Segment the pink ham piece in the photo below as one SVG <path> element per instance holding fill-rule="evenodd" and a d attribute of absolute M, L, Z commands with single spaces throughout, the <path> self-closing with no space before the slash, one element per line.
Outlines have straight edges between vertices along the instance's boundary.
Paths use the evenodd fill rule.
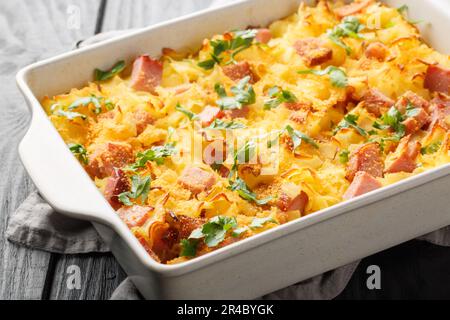
<path fill-rule="evenodd" d="M 224 115 L 220 108 L 217 107 L 207 106 L 198 114 L 198 117 L 203 127 L 209 126 L 214 120 L 218 118 L 222 118 Z"/>
<path fill-rule="evenodd" d="M 348 200 L 362 195 L 380 188 L 383 186 L 378 180 L 368 173 L 364 172 L 357 172 L 353 181 L 343 196 L 343 200 Z"/>
<path fill-rule="evenodd" d="M 403 172 L 412 173 L 417 167 L 416 163 L 416 159 L 420 152 L 421 148 L 421 143 L 417 142 L 411 140 L 411 136 L 405 136 L 400 142 L 395 153 L 396 153 L 394 159 L 390 162 L 386 168 L 386 173 L 394 173 Z"/>
<path fill-rule="evenodd" d="M 154 119 L 147 111 L 140 109 L 134 113 L 134 118 L 136 125 L 136 129 L 137 135 L 140 135 L 146 128 L 149 124 L 154 124 Z"/>
<path fill-rule="evenodd" d="M 228 118 L 232 119 L 239 118 L 246 118 L 248 115 L 250 110 L 248 106 L 244 106 L 240 109 L 239 109 L 226 110 L 223 112 L 225 117 Z"/>
<path fill-rule="evenodd" d="M 277 205 L 279 209 L 285 212 L 292 211 L 300 211 L 301 214 L 303 214 L 308 203 L 309 199 L 307 194 L 303 191 L 302 190 L 299 194 L 293 197 L 289 195 L 286 193 L 282 192 L 279 196 Z"/>
<path fill-rule="evenodd" d="M 129 181 L 127 177 L 123 171 L 119 169 L 115 169 L 112 176 L 107 179 L 105 187 L 103 192 L 106 199 L 115 210 L 121 207 L 121 203 L 118 198 L 121 193 L 129 191 L 130 187 Z"/>
<path fill-rule="evenodd" d="M 370 59 L 377 60 L 381 62 L 385 60 L 389 52 L 389 48 L 387 46 L 380 42 L 374 42 L 370 44 L 366 47 L 365 53 L 366 57 Z"/>
<path fill-rule="evenodd" d="M 153 59 L 147 55 L 144 55 L 137 58 L 134 63 L 131 78 L 130 84 L 132 88 L 138 91 L 143 91 L 151 93 L 156 95 L 155 88 L 161 84 L 163 71 L 163 65 L 160 61 Z"/>
<path fill-rule="evenodd" d="M 123 222 L 124 221 L 129 228 L 140 227 L 149 219 L 148 213 L 154 210 L 154 207 L 146 206 L 135 205 L 131 206 L 125 206 L 116 211 Z"/>
<path fill-rule="evenodd" d="M 106 177 L 111 176 L 114 172 L 114 168 L 120 168 L 130 163 L 134 160 L 133 151 L 131 147 L 128 143 L 117 143 L 109 142 L 103 145 L 99 145 L 95 151 L 89 156 L 89 162 L 85 169 L 92 178 L 96 177 L 102 179 Z"/>
<path fill-rule="evenodd" d="M 380 146 L 376 143 L 369 143 L 357 149 L 351 156 L 347 166 L 347 172 L 346 179 L 352 182 L 357 172 L 365 172 L 375 177 L 382 177 L 383 175 L 384 164 L 381 157 Z"/>
<path fill-rule="evenodd" d="M 248 76 L 250 76 L 250 78 L 249 83 L 253 84 L 259 81 L 259 77 L 251 70 L 251 67 L 249 63 L 245 61 L 235 64 L 231 64 L 223 67 L 222 69 L 225 75 L 235 82 L 237 82 L 244 78 Z"/>
<path fill-rule="evenodd" d="M 263 29 L 258 29 L 255 39 L 259 42 L 265 44 L 266 44 L 272 39 L 272 35 L 270 30 L 266 28 L 261 28 Z"/>
<path fill-rule="evenodd" d="M 430 123 L 430 117 L 427 111 L 429 110 L 430 106 L 429 102 L 413 92 L 408 91 L 398 100 L 395 106 L 401 113 L 405 114 L 409 105 L 417 109 L 414 116 L 410 117 L 403 122 L 406 128 L 406 134 L 412 134 L 416 132 L 426 125 Z"/>
<path fill-rule="evenodd" d="M 450 130 L 450 97 L 443 94 L 439 94 L 438 96 L 431 101 L 430 109 L 431 115 L 431 119 L 432 127 L 437 124 L 447 130 Z"/>
<path fill-rule="evenodd" d="M 310 67 L 319 65 L 323 63 L 332 59 L 333 53 L 331 49 L 327 47 L 325 42 L 318 38 L 304 38 L 296 41 L 293 46 L 299 56 L 305 61 L 306 65 Z"/>
<path fill-rule="evenodd" d="M 371 87 L 365 94 L 362 99 L 364 102 L 364 106 L 368 112 L 378 117 L 380 117 L 384 113 L 391 107 L 393 106 L 395 102 L 380 91 Z"/>
<path fill-rule="evenodd" d="M 344 17 L 356 14 L 360 12 L 367 7 L 372 3 L 372 0 L 362 0 L 360 1 L 355 1 L 350 4 L 346 5 L 343 6 L 334 10 L 335 14 L 340 18 L 344 18 Z"/>
<path fill-rule="evenodd" d="M 424 82 L 424 87 L 429 90 L 433 92 L 440 92 L 446 94 L 450 94 L 450 69 L 448 69 L 438 65 L 430 65 L 427 70 Z"/>
<path fill-rule="evenodd" d="M 203 191 L 209 190 L 213 186 L 216 181 L 216 179 L 214 175 L 199 168 L 195 167 L 187 167 L 182 173 L 178 180 L 178 183 L 185 188 L 191 191 L 192 193 L 197 194 Z"/>

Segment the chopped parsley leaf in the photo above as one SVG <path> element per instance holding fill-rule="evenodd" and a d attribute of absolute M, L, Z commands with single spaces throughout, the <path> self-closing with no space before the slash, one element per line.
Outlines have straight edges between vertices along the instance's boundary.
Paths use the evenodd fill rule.
<path fill-rule="evenodd" d="M 250 228 L 254 229 L 257 228 L 262 228 L 264 224 L 269 223 L 269 222 L 276 223 L 276 221 L 271 217 L 267 217 L 263 218 L 254 218 L 251 223 L 250 226 Z"/>
<path fill-rule="evenodd" d="M 350 152 L 347 150 L 343 150 L 343 151 L 339 153 L 339 159 L 340 163 L 344 164 L 348 163 L 349 159 Z"/>
<path fill-rule="evenodd" d="M 139 175 L 135 175 L 131 177 L 131 190 L 126 192 L 121 193 L 118 197 L 119 201 L 123 203 L 124 205 L 128 206 L 132 206 L 133 204 L 130 200 L 140 200 L 141 204 L 146 202 L 150 188 L 151 178 L 148 176 L 143 178 Z"/>
<path fill-rule="evenodd" d="M 75 144 L 71 143 L 73 144 L 68 144 L 69 150 L 84 164 L 88 164 L 87 151 L 83 145 L 79 144 Z"/>
<path fill-rule="evenodd" d="M 240 194 L 238 195 L 245 200 L 254 202 L 258 205 L 262 205 L 266 204 L 274 198 L 271 196 L 268 197 L 263 199 L 257 199 L 257 195 L 248 189 L 248 187 L 245 182 L 245 181 L 238 177 L 233 181 L 230 181 L 230 186 L 227 188 Z"/>
<path fill-rule="evenodd" d="M 352 53 L 352 49 L 348 45 L 343 42 L 342 38 L 346 37 L 350 37 L 356 39 L 361 39 L 364 37 L 359 34 L 365 27 L 357 18 L 352 16 L 349 16 L 345 18 L 344 17 L 343 21 L 332 29 L 327 31 L 327 34 L 330 40 L 334 42 L 337 45 L 345 49 L 348 56 Z"/>
<path fill-rule="evenodd" d="M 197 115 L 191 111 L 186 109 L 183 107 L 178 103 L 177 104 L 175 108 L 175 109 L 180 112 L 187 116 L 189 120 L 194 120 L 198 118 L 198 115 Z"/>
<path fill-rule="evenodd" d="M 367 131 L 357 125 L 357 121 L 359 118 L 359 116 L 352 114 L 347 114 L 344 118 L 338 125 L 333 132 L 333 134 L 335 134 L 340 130 L 346 128 L 352 128 L 356 130 L 359 134 L 363 136 L 367 136 L 368 135 Z"/>
<path fill-rule="evenodd" d="M 291 92 L 287 90 L 283 90 L 276 86 L 275 86 L 271 88 L 270 88 L 268 93 L 270 98 L 270 99 L 266 100 L 264 104 L 264 110 L 270 110 L 276 108 L 281 104 L 285 102 L 289 103 L 296 102 L 297 102 L 297 99 L 295 95 Z"/>
<path fill-rule="evenodd" d="M 220 119 L 215 119 L 209 126 L 204 129 L 224 130 L 242 129 L 247 127 L 243 124 L 238 122 L 233 121 L 227 122 Z"/>
<path fill-rule="evenodd" d="M 298 71 L 299 74 L 312 74 L 320 76 L 329 75 L 330 81 L 333 86 L 339 88 L 345 88 L 348 84 L 348 80 L 347 75 L 343 69 L 333 66 L 328 66 L 326 69 L 322 70 L 311 69 Z"/>
<path fill-rule="evenodd" d="M 311 145 L 318 150 L 319 146 L 318 145 L 312 138 L 305 134 L 297 130 L 296 130 L 289 125 L 288 124 L 285 128 L 285 129 L 291 138 L 291 139 L 293 143 L 293 149 L 294 151 L 301 145 L 302 141 L 303 141 Z"/>
<path fill-rule="evenodd" d="M 233 94 L 233 96 L 227 96 L 224 88 L 219 84 L 215 84 L 215 90 L 221 99 L 216 101 L 217 105 L 223 110 L 227 110 L 240 109 L 244 106 L 254 104 L 256 100 L 256 96 L 253 87 L 249 84 L 250 76 L 247 76 L 242 79 L 239 82 L 236 86 L 231 87 L 231 91 Z"/>
<path fill-rule="evenodd" d="M 99 69 L 95 69 L 94 76 L 95 80 L 98 81 L 104 81 L 112 78 L 124 70 L 126 65 L 124 60 L 117 62 L 110 70 L 104 71 L 103 71 Z"/>

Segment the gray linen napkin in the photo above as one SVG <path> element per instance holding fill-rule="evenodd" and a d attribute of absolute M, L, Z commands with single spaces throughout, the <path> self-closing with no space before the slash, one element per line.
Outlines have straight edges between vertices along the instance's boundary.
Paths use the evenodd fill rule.
<path fill-rule="evenodd" d="M 56 212 L 42 199 L 38 193 L 34 191 L 10 217 L 6 235 L 8 240 L 19 245 L 55 253 L 74 254 L 94 252 L 105 252 L 109 251 L 94 228 L 90 223 L 69 218 Z M 301 299 L 326 300 L 335 298 L 343 291 L 358 265 L 359 261 L 353 263 L 325 273 L 265 296 L 264 299 Z M 126 279 L 114 292 L 111 299 L 118 300 L 127 300 L 142 299 L 141 295 L 130 280 Z M 450 226 L 442 229 L 418 238 L 440 246 L 450 246 Z"/>
<path fill-rule="evenodd" d="M 73 254 L 95 252 L 106 252 L 110 249 L 105 245 L 92 225 L 88 222 L 75 220 L 57 213 L 35 192 L 31 194 L 13 214 L 10 218 L 6 234 L 8 240 L 17 244 L 32 248 L 56 253 Z M 358 265 L 359 261 L 347 265 L 301 282 L 297 284 L 262 297 L 266 299 L 333 299 L 343 291 Z M 130 279 L 126 278 L 114 292 L 110 299 L 119 300 L 127 300 L 142 299 L 142 297 Z M 450 246 L 450 226 L 443 229 L 419 238 L 437 245 Z M 99 42 L 130 31 L 114 31 L 97 35 L 83 41 L 79 41 L 74 47 L 78 48 Z M 210 6 L 218 5 L 233 1 L 225 0 L 214 0 Z"/>

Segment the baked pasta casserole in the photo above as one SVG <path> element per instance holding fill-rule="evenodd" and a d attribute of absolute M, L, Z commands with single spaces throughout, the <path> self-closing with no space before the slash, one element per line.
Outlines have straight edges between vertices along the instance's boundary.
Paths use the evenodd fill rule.
<path fill-rule="evenodd" d="M 138 56 L 131 65 L 119 60 L 108 70 L 95 69 L 93 82 L 64 94 L 44 98 L 42 104 L 50 119 L 70 149 L 119 216 L 155 260 L 165 264 L 181 263 L 272 228 L 450 162 L 449 146 L 450 110 L 450 57 L 437 52 L 422 41 L 416 23 L 425 23 L 408 19 L 407 6 L 391 8 L 373 0 L 361 0 L 351 3 L 319 1 L 315 7 L 301 5 L 297 12 L 268 26 L 251 26 L 244 30 L 232 30 L 205 40 L 197 52 L 179 52 L 165 47 L 160 57 Z"/>

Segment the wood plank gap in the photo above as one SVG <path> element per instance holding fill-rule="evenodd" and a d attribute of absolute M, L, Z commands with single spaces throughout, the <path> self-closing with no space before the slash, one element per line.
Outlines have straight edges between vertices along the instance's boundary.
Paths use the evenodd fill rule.
<path fill-rule="evenodd" d="M 107 5 L 107 0 L 101 0 L 98 11 L 96 25 L 95 30 L 95 34 L 102 32 L 103 27 L 103 23 Z"/>
<path fill-rule="evenodd" d="M 44 286 L 42 292 L 41 300 L 50 300 L 52 288 L 55 276 L 55 272 L 57 265 L 58 262 L 60 258 L 60 254 L 55 253 L 51 253 L 48 264 L 48 266 L 44 283 Z"/>

